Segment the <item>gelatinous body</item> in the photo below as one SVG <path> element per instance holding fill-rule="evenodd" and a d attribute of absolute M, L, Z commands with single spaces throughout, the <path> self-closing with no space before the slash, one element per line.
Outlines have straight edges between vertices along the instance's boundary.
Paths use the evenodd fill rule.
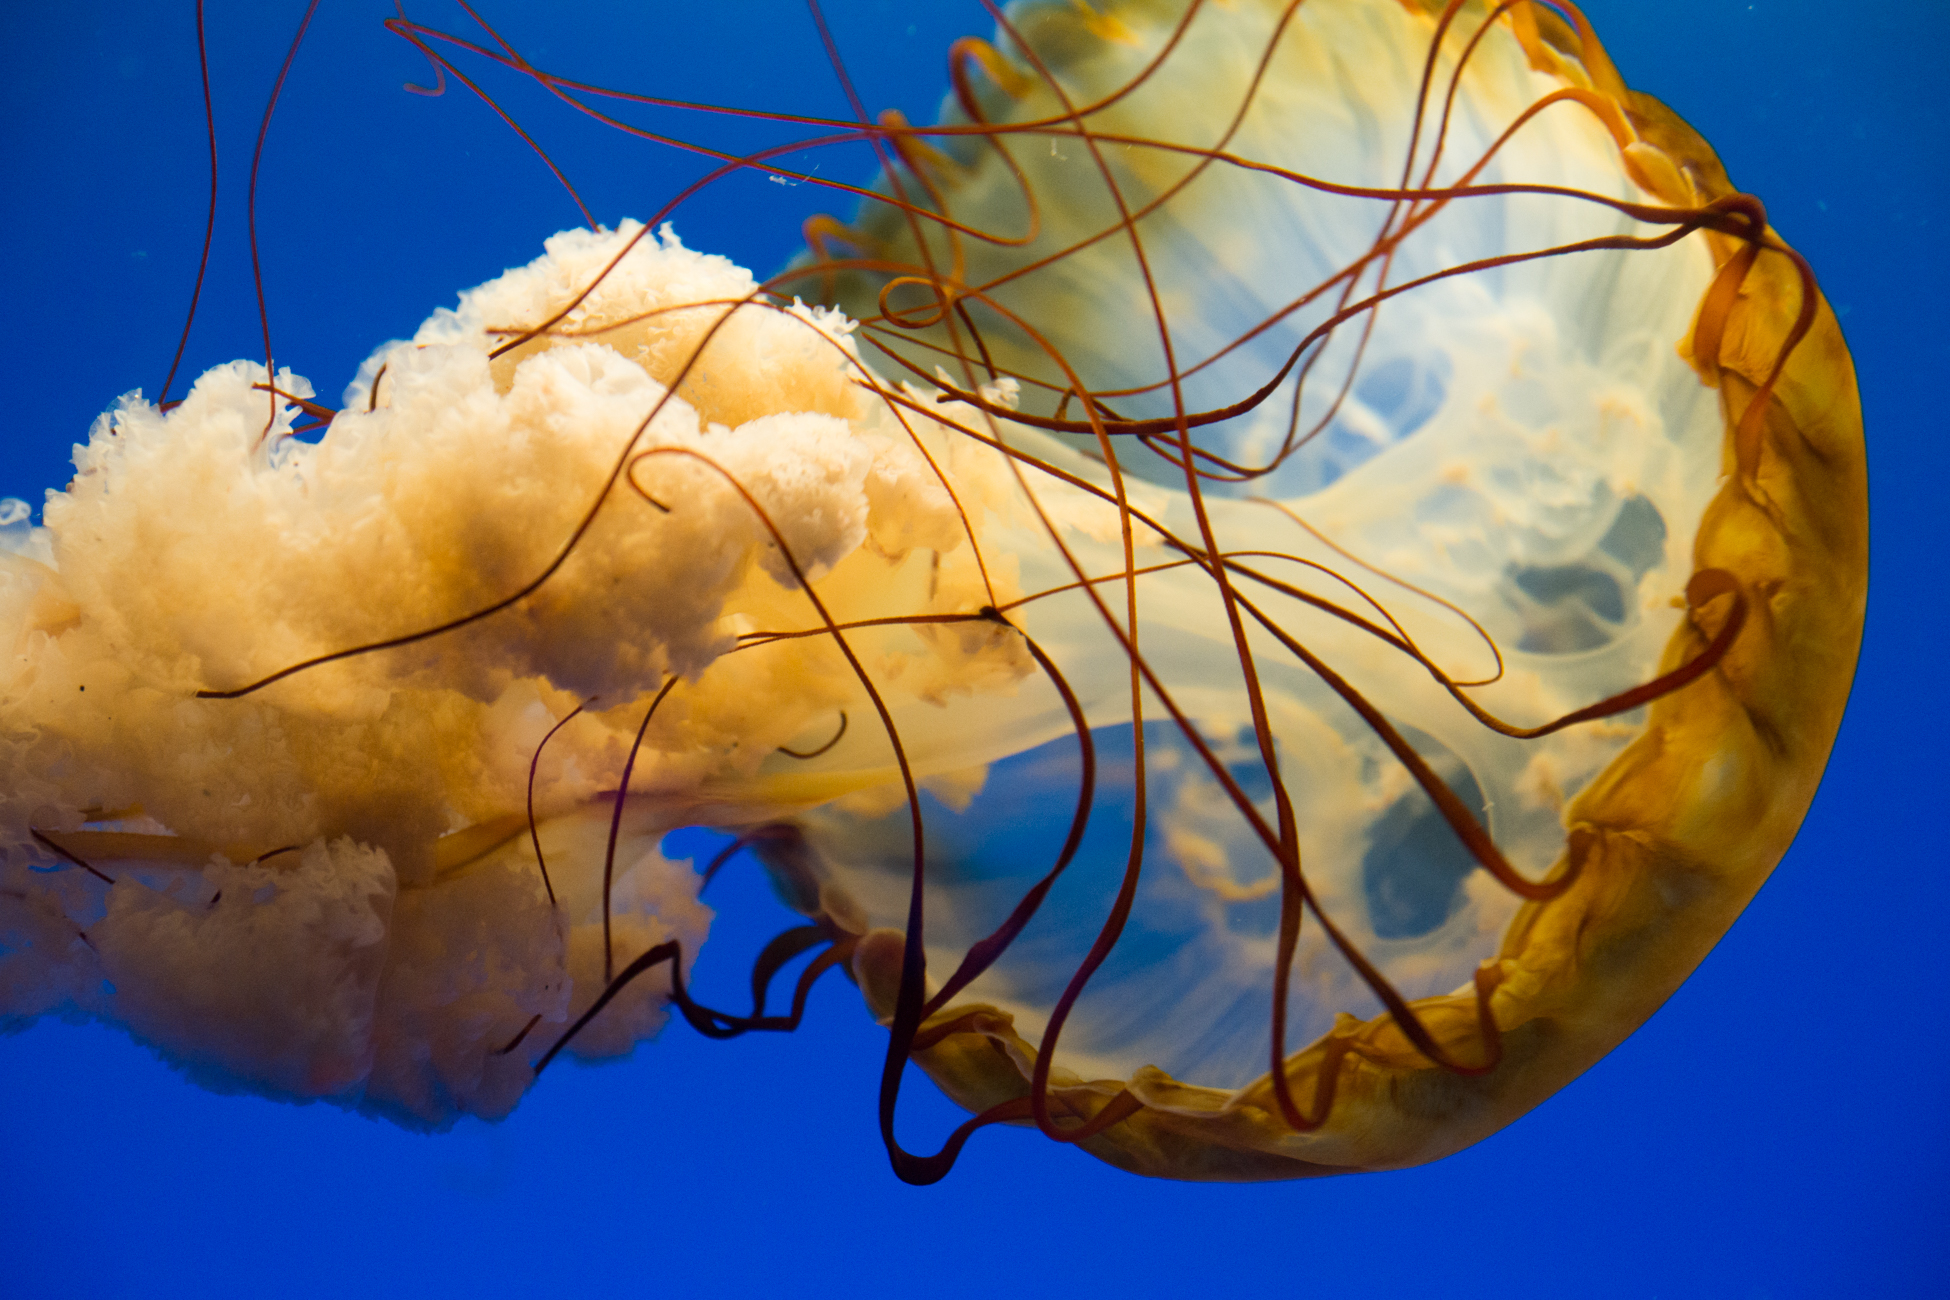
<path fill-rule="evenodd" d="M 926 1180 L 953 1160 L 901 1151 L 891 1114 L 910 1057 L 985 1122 L 1026 1119 L 1123 1167 L 1167 1177 L 1253 1179 L 1399 1166 L 1446 1155 L 1519 1116 L 1614 1046 L 1675 988 L 1753 895 L 1801 820 L 1839 720 L 1860 632 L 1866 541 L 1860 420 L 1847 353 L 1810 276 L 1683 122 L 1626 88 L 1568 10 L 1372 0 L 1146 4 L 1014 8 L 993 46 L 957 47 L 957 106 L 939 128 L 866 130 L 897 162 L 853 225 L 815 220 L 810 255 L 768 284 L 640 226 L 572 234 L 375 356 L 333 412 L 296 377 L 236 362 L 166 413 L 132 397 L 103 419 L 39 530 L 8 524 L 0 619 L 17 646 L 2 704 L 0 1013 L 77 1009 L 121 1022 L 210 1078 L 360 1105 L 424 1125 L 505 1112 L 560 1049 L 607 1055 L 657 1031 L 670 1000 L 710 1035 L 793 1024 L 697 1006 L 681 976 L 709 928 L 694 872 L 656 849 L 666 830 L 702 824 L 741 835 L 808 919 L 758 959 L 762 974 L 818 947 L 804 981 L 843 965 L 891 1030 L 881 1117 L 899 1173 Z M 304 411 L 331 421 L 315 444 L 287 436 Z"/>

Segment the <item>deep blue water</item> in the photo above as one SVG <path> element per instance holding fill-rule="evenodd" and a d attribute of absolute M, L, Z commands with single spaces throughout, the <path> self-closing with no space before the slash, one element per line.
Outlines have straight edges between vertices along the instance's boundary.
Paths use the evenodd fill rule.
<path fill-rule="evenodd" d="M 1942 1211 L 1950 1175 L 1950 1018 L 1944 1016 L 1950 862 L 1939 827 L 1950 698 L 1942 679 L 1950 260 L 1942 102 L 1950 87 L 1950 11 L 1937 0 L 1593 0 L 1589 8 L 1625 76 L 1694 122 L 1818 270 L 1854 348 L 1867 416 L 1874 490 L 1873 608 L 1855 695 L 1825 783 L 1795 847 L 1742 919 L 1666 1009 L 1585 1077 L 1502 1134 L 1432 1167 L 1385 1175 L 1254 1188 L 1141 1182 L 1018 1130 L 982 1134 L 945 1184 L 917 1191 L 889 1173 L 872 1120 L 882 1036 L 838 981 L 822 989 L 799 1036 L 718 1045 L 676 1027 L 623 1066 L 555 1071 L 506 1123 L 420 1137 L 325 1106 L 301 1108 L 199 1091 L 115 1031 L 46 1023 L 0 1043 L 0 1294 L 29 1297 L 696 1292 L 743 1295 L 787 1286 L 925 1295 L 1254 1293 L 1765 1297 L 1942 1294 L 1950 1268 Z M 162 382 L 194 269 L 207 181 L 190 4 L 0 4 L 1 303 L 0 495 L 33 496 L 66 478 L 68 447 L 117 393 Z M 272 132 L 257 200 L 276 351 L 332 399 L 363 355 L 466 287 L 530 256 L 577 213 L 523 147 L 464 92 L 429 100 L 398 89 L 427 75 L 424 60 L 380 27 L 387 3 L 325 0 Z M 531 56 L 598 81 L 758 106 L 846 112 L 800 5 L 615 3 L 493 6 Z M 241 217 L 252 133 L 302 4 L 213 2 L 211 48 L 225 172 L 218 249 L 186 372 L 261 349 Z M 832 0 L 837 32 L 870 104 L 931 116 L 949 38 L 990 28 L 973 4 Z M 551 117 L 550 145 L 600 219 L 647 215 L 697 168 Z M 679 215 L 691 243 L 769 269 L 791 252 L 807 193 L 744 176 Z M 775 922 L 762 886 L 736 875 L 720 883 L 717 953 L 746 952 Z M 931 1148 L 955 1114 L 917 1078 L 902 1123 L 912 1146 Z M 706 953 L 705 988 L 735 988 L 739 963 Z M 429 5 L 415 16 L 458 28 L 459 11 Z"/>

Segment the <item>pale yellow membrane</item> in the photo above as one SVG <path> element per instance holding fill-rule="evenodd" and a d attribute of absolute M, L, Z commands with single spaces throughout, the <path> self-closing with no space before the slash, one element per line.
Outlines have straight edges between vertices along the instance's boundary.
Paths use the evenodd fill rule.
<path fill-rule="evenodd" d="M 1774 393 L 1756 475 L 1731 478 L 1730 431 L 1779 354 L 1800 302 L 1800 282 L 1785 254 L 1764 253 L 1729 316 L 1717 358 L 1691 359 L 1694 312 L 1735 242 L 1697 234 L 1662 252 L 1585 254 L 1447 282 L 1384 307 L 1362 365 L 1368 374 L 1399 362 L 1441 394 L 1410 428 L 1355 384 L 1340 426 L 1381 446 L 1334 464 L 1331 435 L 1251 490 L 1283 501 L 1358 558 L 1470 610 L 1505 648 L 1510 672 L 1477 698 L 1512 721 L 1532 724 L 1622 690 L 1697 656 L 1728 614 L 1729 596 L 1686 615 L 1681 589 L 1700 568 L 1732 572 L 1748 602 L 1748 622 L 1719 668 L 1646 709 L 1530 742 L 1495 737 L 1464 715 L 1413 662 L 1326 619 L 1279 607 L 1296 634 L 1391 717 L 1471 776 L 1498 845 L 1533 878 L 1582 870 L 1564 896 L 1528 907 L 1478 871 L 1423 933 L 1402 937 L 1376 884 L 1381 844 L 1419 795 L 1369 734 L 1267 638 L 1253 644 L 1298 821 L 1302 866 L 1329 915 L 1399 988 L 1454 1062 L 1501 1061 L 1485 1075 L 1444 1071 L 1413 1046 L 1309 918 L 1293 982 L 1287 1076 L 1308 1109 L 1324 1062 L 1339 1072 L 1332 1112 L 1320 1128 L 1297 1133 L 1279 1118 L 1267 1072 L 1273 861 L 1163 723 L 1153 736 L 1152 828 L 1137 909 L 1118 951 L 1076 1007 L 1054 1067 L 1056 1114 L 1087 1118 L 1127 1090 L 1144 1108 L 1085 1143 L 1103 1159 L 1149 1175 L 1234 1181 L 1411 1165 L 1460 1149 L 1511 1121 L 1587 1068 L 1655 1010 L 1727 928 L 1788 846 L 1826 761 L 1853 671 L 1866 585 L 1866 502 L 1860 417 L 1848 355 L 1825 303 Z M 1036 240 L 1021 248 L 930 234 L 930 263 L 1015 313 L 1043 342 L 976 302 L 970 309 L 998 366 L 1063 384 L 1046 343 L 1098 390 L 1163 379 L 1159 324 L 1102 171 L 1137 211 L 1189 174 L 1197 158 L 1051 131 L 1006 140 L 1037 202 Z M 1437 184 L 1451 183 L 1526 106 L 1563 87 L 1594 90 L 1607 113 L 1561 103 L 1534 119 L 1476 179 L 1559 185 L 1638 202 L 1689 207 L 1731 191 L 1709 148 L 1657 103 L 1625 91 L 1607 62 L 1556 17 L 1526 7 L 1487 30 L 1463 76 Z M 1219 165 L 1137 224 L 1183 371 L 1368 247 L 1386 205 L 1316 195 L 1285 181 Z M 1395 0 L 1311 0 L 1294 10 L 1252 114 L 1224 146 L 1234 155 L 1353 185 L 1398 186 L 1435 11 Z M 934 1024 L 973 1017 L 916 1059 L 972 1112 L 1023 1096 L 1052 1005 L 1101 923 L 1124 858 L 1114 835 L 1071 870 L 1093 882 L 1058 930 L 1036 927 Z M 989 122 L 1062 121 L 1036 62 L 1059 79 L 1071 107 L 1102 101 L 1148 66 L 1185 5 L 1133 2 L 1012 8 L 1015 77 L 979 84 Z M 1092 132 L 1210 147 L 1220 142 L 1285 4 L 1241 0 L 1206 6 L 1153 80 L 1088 118 Z M 1230 763 L 1253 755 L 1232 740 L 1246 713 L 1216 598 L 1144 579 L 1141 645 Z M 1660 228 L 1571 200 L 1519 197 L 1459 202 L 1398 252 L 1393 282 L 1472 258 Z M 1048 861 L 1018 867 L 984 845 L 1008 807 L 998 796 L 930 841 L 929 973 L 938 981 Z M 838 808 L 809 819 L 827 876 L 881 927 L 855 960 L 871 1006 L 892 1014 L 905 892 L 905 839 Z M 1464 677 L 1486 657 L 1465 627 L 1230 499 L 1211 504 L 1221 546 L 1313 554 L 1377 590 L 1438 662 Z M 1032 230 L 1019 182 L 986 144 L 963 143 L 928 174 L 948 211 L 973 227 L 1015 236 Z M 1600 572 L 1637 588 L 1599 635 L 1565 635 L 1568 591 Z M 871 206 L 848 237 L 869 259 L 921 263 L 905 218 Z M 1275 447 L 1285 410 L 1199 432 L 1200 441 L 1251 463 Z M 1250 351 L 1185 383 L 1190 409 L 1235 399 L 1261 381 Z M 1632 574 L 1611 566 L 1627 499 L 1650 503 L 1660 523 Z M 1121 654 L 1097 651 L 1093 725 L 1127 720 Z M 946 329 L 876 334 L 917 370 L 954 358 Z M 1436 102 L 1487 8 L 1469 5 L 1435 63 Z M 874 277 L 833 271 L 837 300 L 863 316 L 878 310 Z M 1489 962 L 1497 1043 L 1482 1037 L 1472 976 Z M 1018 280 L 1008 273 L 1103 229 L 1112 237 Z M 1183 475 L 1138 453 L 1126 458 L 1150 489 Z M 1168 394 L 1113 400 L 1121 415 L 1168 413 Z M 1089 619 L 1077 614 L 1050 632 L 1074 647 Z M 1291 323 L 1271 336 L 1275 358 L 1302 330 Z"/>

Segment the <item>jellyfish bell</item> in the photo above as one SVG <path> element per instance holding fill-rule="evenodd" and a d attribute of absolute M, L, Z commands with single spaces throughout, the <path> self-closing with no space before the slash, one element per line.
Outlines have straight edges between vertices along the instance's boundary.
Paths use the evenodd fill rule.
<path fill-rule="evenodd" d="M 1627 89 L 1583 18 L 1571 7 L 1308 0 L 1307 4 L 1016 6 L 990 49 L 969 48 L 938 148 L 911 147 L 852 226 L 819 225 L 807 276 L 861 321 L 865 355 L 969 397 L 981 375 L 1008 374 L 1023 394 L 1006 414 L 1113 457 L 1133 479 L 1179 492 L 1163 510 L 1187 552 L 1279 555 L 1363 584 L 1340 608 L 1282 605 L 1266 572 L 1211 573 L 1180 602 L 1138 578 L 1132 642 L 1100 661 L 1117 682 L 1126 649 L 1150 664 L 1134 703 L 1096 705 L 1097 735 L 1148 776 L 1067 871 L 1088 902 L 1064 929 L 1029 927 L 957 998 L 918 1001 L 913 950 L 949 972 L 1035 881 L 1043 861 L 994 824 L 1078 764 L 1059 742 L 990 769 L 986 790 L 930 827 L 925 941 L 895 943 L 908 901 L 904 850 L 837 805 L 804 818 L 818 859 L 883 928 L 857 960 L 869 999 L 947 1092 L 984 1118 L 1025 1118 L 1126 1168 L 1180 1178 L 1272 1178 L 1416 1164 L 1475 1142 L 1549 1096 L 1643 1023 L 1729 926 L 1793 838 L 1826 760 L 1853 672 L 1865 587 L 1866 494 L 1854 376 L 1833 317 L 1784 243 L 1658 220 L 1740 204 L 1711 148 L 1660 103 Z M 1364 600 L 1384 603 L 1412 654 L 1345 616 Z"/>
<path fill-rule="evenodd" d="M 811 258 L 769 284 L 642 226 L 573 233 L 372 358 L 333 411 L 297 376 L 242 362 L 209 372 L 169 411 L 128 398 L 98 424 L 40 530 L 8 517 L 0 617 L 15 646 L 0 715 L 6 758 L 0 1012 L 92 1014 L 122 1024 L 215 1085 L 342 1101 L 422 1125 L 505 1114 L 559 1050 L 609 1056 L 657 1032 L 672 1005 L 707 1035 L 790 1027 L 812 978 L 844 968 L 891 1030 L 881 1121 L 903 1177 L 938 1177 L 973 1125 L 1024 1120 L 1130 1170 L 1179 1178 L 1260 1179 L 1414 1164 L 1478 1140 L 1562 1086 L 1651 1014 L 1737 915 L 1799 824 L 1838 721 L 1860 628 L 1865 543 L 1859 413 L 1839 331 L 1792 256 L 1683 123 L 1625 87 L 1570 10 L 1315 0 L 1299 5 L 1027 5 L 1010 10 L 995 44 L 958 47 L 957 105 L 940 128 L 862 130 L 899 161 L 856 223 L 815 223 Z M 664 831 L 695 824 L 732 832 L 807 918 L 756 957 L 761 977 L 808 953 L 791 1016 L 703 1007 L 684 983 L 710 922 L 697 871 L 658 848 Z M 935 1158 L 893 1143 L 893 1107 L 910 1058 L 977 1115 Z"/>

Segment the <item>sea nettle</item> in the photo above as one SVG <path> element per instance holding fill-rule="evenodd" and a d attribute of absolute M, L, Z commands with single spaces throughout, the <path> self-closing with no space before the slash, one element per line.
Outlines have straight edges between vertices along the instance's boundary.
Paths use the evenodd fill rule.
<path fill-rule="evenodd" d="M 811 219 L 807 254 L 768 283 L 639 224 L 570 234 L 371 359 L 335 409 L 289 372 L 234 362 L 165 411 L 131 395 L 100 421 L 35 529 L 19 508 L 5 528 L 0 615 L 16 646 L 0 697 L 1 1011 L 112 1019 L 215 1085 L 344 1102 L 424 1126 L 506 1113 L 558 1051 L 612 1055 L 657 1032 L 672 1007 L 710 1036 L 794 1027 L 813 979 L 840 967 L 890 1028 L 880 1119 L 898 1174 L 931 1181 L 982 1124 L 1018 1120 L 1142 1174 L 1237 1181 L 1396 1167 L 1451 1153 L 1524 1114 L 1630 1034 L 1694 968 L 1779 860 L 1808 806 L 1841 716 L 1860 634 L 1867 567 L 1862 423 L 1847 350 L 1809 271 L 1683 121 L 1625 86 L 1579 13 L 1556 3 L 1131 2 L 1022 4 L 950 55 L 954 91 L 939 125 L 798 122 L 825 144 L 874 143 L 889 165 L 853 220 Z M 710 924 L 699 881 L 748 847 L 804 918 L 756 956 L 750 1011 L 702 1006 L 683 981 Z M 935 1155 L 902 1150 L 892 1120 L 910 1059 L 975 1114 Z M 703 874 L 659 850 L 666 832 L 701 825 L 735 836 Z M 803 957 L 791 1012 L 768 1011 L 765 986 Z M 454 43 L 403 19 L 394 26 L 444 61 Z M 477 51 L 568 93 L 506 46 Z M 732 164 L 787 171 L 784 149 Z"/>

